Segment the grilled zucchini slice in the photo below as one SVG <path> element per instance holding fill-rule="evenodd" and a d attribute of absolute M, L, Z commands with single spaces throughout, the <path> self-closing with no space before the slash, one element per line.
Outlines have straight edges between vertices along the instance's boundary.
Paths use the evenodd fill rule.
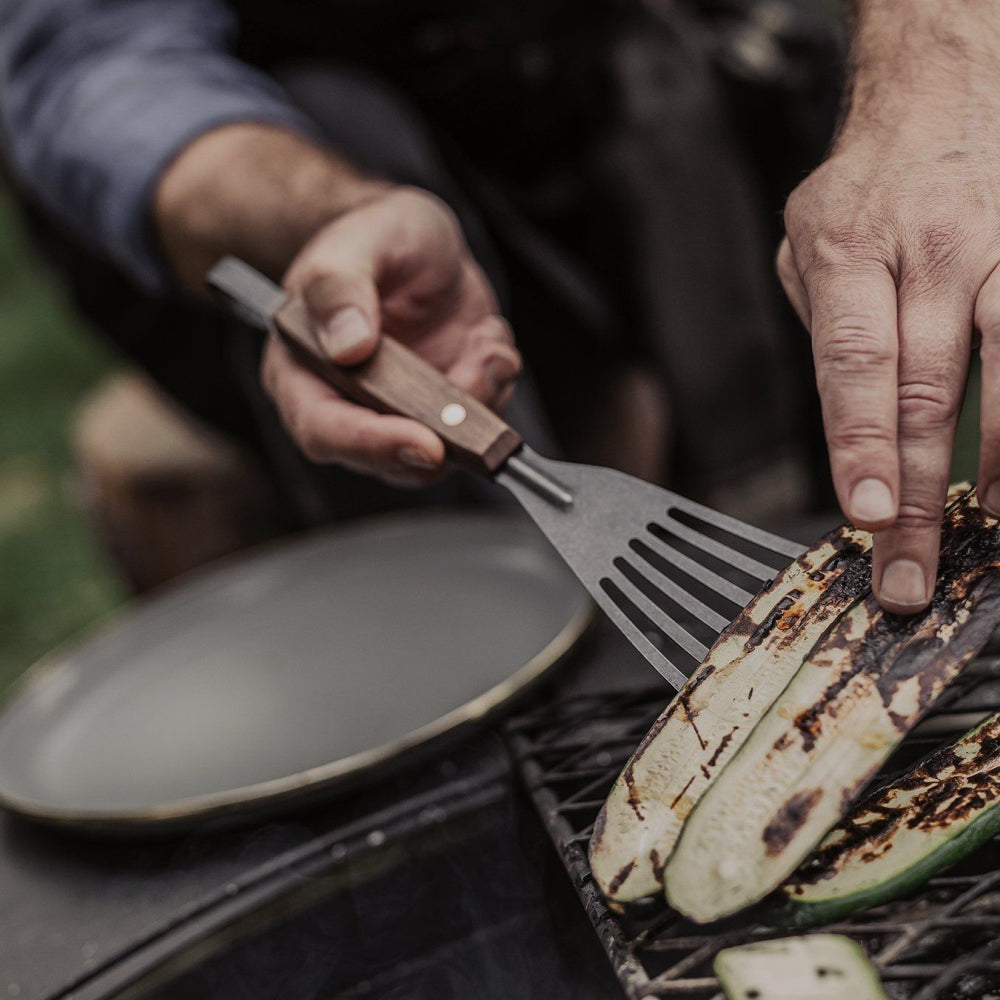
<path fill-rule="evenodd" d="M 714 964 L 715 972 L 729 1000 L 874 1000 L 887 1000 L 879 975 L 859 945 L 845 935 L 815 934 L 807 936 L 760 942 L 719 951 Z"/>
<path fill-rule="evenodd" d="M 909 729 L 920 719 L 952 678 L 988 640 L 1000 613 L 1000 533 L 997 520 L 985 514 L 970 493 L 950 508 L 945 517 L 940 573 L 934 599 L 926 612 L 904 619 L 888 614 L 869 596 L 832 627 L 690 815 L 665 873 L 665 889 L 670 904 L 697 922 L 708 922 L 736 912 L 764 898 L 791 874 L 837 821 Z"/>
<path fill-rule="evenodd" d="M 958 740 L 930 755 L 896 780 L 862 799 L 825 839 L 815 853 L 778 891 L 783 904 L 767 916 L 770 923 L 813 927 L 889 901 L 920 886 L 932 876 L 949 867 L 1000 832 L 1000 713 L 990 717 Z"/>
<path fill-rule="evenodd" d="M 664 865 L 695 802 L 749 734 L 755 723 L 787 684 L 802 660 L 793 651 L 811 646 L 834 620 L 869 590 L 871 535 L 844 525 L 831 532 L 800 557 L 744 609 L 714 645 L 703 664 L 655 722 L 619 776 L 597 820 L 590 846 L 590 863 L 596 882 L 610 901 L 627 902 L 662 891 Z"/>

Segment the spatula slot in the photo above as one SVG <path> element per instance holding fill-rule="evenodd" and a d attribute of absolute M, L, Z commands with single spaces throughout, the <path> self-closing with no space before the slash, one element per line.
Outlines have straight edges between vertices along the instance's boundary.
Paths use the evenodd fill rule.
<path fill-rule="evenodd" d="M 676 548 L 669 544 L 667 540 L 660 538 L 653 532 L 655 525 L 647 525 L 648 533 L 643 537 L 643 541 L 670 566 L 729 600 L 741 608 L 745 606 L 754 595 L 754 590 L 741 587 L 706 568 L 700 563 L 684 555 Z M 678 583 L 683 582 L 680 577 L 674 576 Z"/>
<path fill-rule="evenodd" d="M 656 575 L 657 584 L 678 601 L 690 612 L 709 625 L 714 633 L 713 639 L 739 612 L 745 604 L 723 594 L 682 570 L 676 563 L 666 558 L 640 539 L 631 539 L 628 546 Z M 660 578 L 670 583 L 660 582 Z"/>
<path fill-rule="evenodd" d="M 609 578 L 605 578 L 600 581 L 600 587 L 616 607 L 646 638 L 663 655 L 666 660 L 682 672 L 685 676 L 689 676 L 699 665 L 701 657 L 692 656 L 624 594 L 621 588 Z"/>
<path fill-rule="evenodd" d="M 797 553 L 798 545 L 790 544 L 787 552 L 777 550 L 773 545 L 774 537 L 760 532 L 762 539 L 759 543 L 748 537 L 756 531 L 749 525 L 740 525 L 741 534 L 731 531 L 716 521 L 705 519 L 679 507 L 671 507 L 667 513 L 671 520 L 701 535 L 760 565 L 763 569 L 762 579 L 769 579 L 775 575 L 775 571 L 783 570 Z M 723 515 L 714 515 L 722 521 Z M 734 564 L 739 565 L 739 561 L 734 560 Z"/>
<path fill-rule="evenodd" d="M 636 567 L 621 556 L 613 560 L 616 569 L 670 618 L 679 627 L 689 633 L 706 646 L 711 646 L 718 634 L 728 621 L 703 605 L 704 613 L 709 620 L 704 620 L 655 584 Z M 699 605 L 695 601 L 694 608 Z"/>
<path fill-rule="evenodd" d="M 696 533 L 680 525 L 667 527 L 653 521 L 646 527 L 653 537 L 669 546 L 676 552 L 692 561 L 698 566 L 697 578 L 705 580 L 705 570 L 712 572 L 714 579 L 709 585 L 714 587 L 715 579 L 720 579 L 734 585 L 747 594 L 742 606 L 759 591 L 763 581 L 773 575 L 768 567 L 763 567 L 757 572 L 740 567 L 734 560 L 740 558 L 740 554 L 703 537 L 692 538 Z M 710 551 L 709 546 L 717 551 Z"/>

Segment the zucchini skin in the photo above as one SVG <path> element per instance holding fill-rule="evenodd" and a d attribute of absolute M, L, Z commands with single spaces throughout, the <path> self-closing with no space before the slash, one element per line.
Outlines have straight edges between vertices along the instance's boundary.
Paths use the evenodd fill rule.
<path fill-rule="evenodd" d="M 966 495 L 946 514 L 940 576 L 934 599 L 926 612 L 904 619 L 886 614 L 871 596 L 838 622 L 815 648 L 805 664 L 693 812 L 664 875 L 668 901 L 682 913 L 699 923 L 711 922 L 756 903 L 784 881 L 837 821 L 907 732 L 919 720 L 965 663 L 988 641 L 1000 611 L 1000 533 L 997 521 L 982 512 L 972 495 Z"/>
<path fill-rule="evenodd" d="M 808 631 L 818 637 L 844 610 L 861 599 L 870 587 L 871 534 L 843 525 L 830 532 L 794 562 L 748 605 L 716 641 L 703 664 L 658 718 L 623 769 L 597 819 L 590 845 L 590 865 L 596 882 L 610 902 L 629 902 L 663 891 L 663 869 L 691 808 L 787 683 L 797 665 L 786 656 Z"/>
<path fill-rule="evenodd" d="M 806 928 L 830 922 L 890 901 L 921 886 L 928 879 L 959 861 L 1000 832 L 1000 714 L 993 716 L 950 745 L 936 751 L 892 783 L 863 798 L 821 844 L 816 853 L 780 889 L 764 919 L 774 925 Z M 925 835 L 927 851 L 908 864 L 905 856 L 893 851 L 893 838 L 901 828 Z M 840 890 L 839 881 L 844 874 L 865 875 L 871 883 L 852 890 Z M 976 744 L 980 749 L 968 760 L 956 751 Z M 966 790 L 966 803 L 954 802 Z M 939 813 L 954 803 L 951 813 Z"/>

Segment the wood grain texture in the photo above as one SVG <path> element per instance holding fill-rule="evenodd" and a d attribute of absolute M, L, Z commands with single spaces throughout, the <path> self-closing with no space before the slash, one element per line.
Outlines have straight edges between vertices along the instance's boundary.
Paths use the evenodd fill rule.
<path fill-rule="evenodd" d="M 450 459 L 473 472 L 492 476 L 522 443 L 520 436 L 491 410 L 449 380 L 435 368 L 399 342 L 383 335 L 376 351 L 366 362 L 350 367 L 338 365 L 323 357 L 302 299 L 291 297 L 274 315 L 274 324 L 297 360 L 346 396 L 379 412 L 396 414 L 418 420 L 439 435 L 445 442 Z M 452 425 L 441 418 L 444 413 L 457 413 L 456 404 L 464 410 L 464 419 Z"/>

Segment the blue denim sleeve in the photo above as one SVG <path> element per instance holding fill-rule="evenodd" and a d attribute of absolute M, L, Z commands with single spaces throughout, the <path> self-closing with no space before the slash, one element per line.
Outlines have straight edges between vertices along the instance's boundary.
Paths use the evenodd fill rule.
<path fill-rule="evenodd" d="M 234 121 L 270 122 L 309 132 L 309 126 L 269 78 L 234 58 L 227 49 L 235 27 L 232 13 L 221 0 L 0 0 L 0 123 L 10 164 L 29 191 L 87 244 L 120 265 L 141 285 L 156 292 L 170 284 L 152 228 L 151 199 L 156 181 L 173 157 L 200 133 Z"/>

